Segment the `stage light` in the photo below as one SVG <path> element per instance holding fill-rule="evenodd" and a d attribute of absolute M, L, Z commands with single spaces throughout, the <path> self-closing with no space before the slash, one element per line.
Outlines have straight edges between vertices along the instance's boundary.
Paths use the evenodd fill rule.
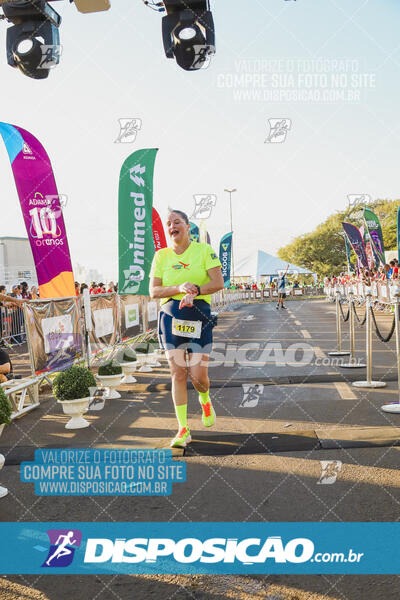
<path fill-rule="evenodd" d="M 59 63 L 61 47 L 60 48 L 59 28 L 61 21 L 60 15 L 50 6 L 46 0 L 19 0 L 1 4 L 6 19 L 13 24 L 7 31 L 6 43 L 7 47 L 7 61 L 10 66 L 18 68 L 26 76 L 37 79 L 43 79 L 48 77 L 50 69 Z"/>
<path fill-rule="evenodd" d="M 162 31 L 165 54 L 169 58 L 175 58 L 180 67 L 186 70 L 198 70 L 208 65 L 210 58 L 215 52 L 215 35 L 213 19 L 208 0 L 163 0 L 167 14 L 162 20 Z"/>
<path fill-rule="evenodd" d="M 196 36 L 196 31 L 194 28 L 190 27 L 185 27 L 187 28 L 181 29 L 178 33 L 178 37 L 182 40 L 189 40 Z"/>

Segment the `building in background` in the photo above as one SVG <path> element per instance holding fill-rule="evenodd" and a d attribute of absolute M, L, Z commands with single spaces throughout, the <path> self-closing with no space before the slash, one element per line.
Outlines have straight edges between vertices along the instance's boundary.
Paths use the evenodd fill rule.
<path fill-rule="evenodd" d="M 11 291 L 11 287 L 16 284 L 26 281 L 29 287 L 33 285 L 38 286 L 38 284 L 33 257 L 28 238 L 6 236 L 8 237 L 0 237 L 0 285 L 6 285 L 7 291 Z M 99 270 L 83 266 L 78 263 L 74 263 L 74 279 L 80 283 L 85 282 L 89 284 L 93 281 L 107 283 L 109 281 Z"/>
<path fill-rule="evenodd" d="M 78 281 L 80 283 L 85 283 L 90 284 L 93 280 L 97 283 L 102 282 L 106 284 L 108 282 L 104 278 L 102 274 L 96 269 L 90 268 L 83 266 L 78 263 L 74 263 L 73 270 L 75 281 Z"/>
<path fill-rule="evenodd" d="M 0 284 L 6 285 L 7 291 L 11 291 L 12 286 L 26 280 L 29 287 L 38 285 L 32 252 L 28 238 L 11 237 L 0 237 Z"/>

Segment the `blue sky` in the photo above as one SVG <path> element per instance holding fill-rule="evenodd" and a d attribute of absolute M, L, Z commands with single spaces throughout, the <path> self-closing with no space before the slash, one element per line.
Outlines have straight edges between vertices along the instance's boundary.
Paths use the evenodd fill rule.
<path fill-rule="evenodd" d="M 107 279 L 117 274 L 117 214 L 119 169 L 127 156 L 138 148 L 159 147 L 155 173 L 154 203 L 164 219 L 168 205 L 192 212 L 194 194 L 217 194 L 217 205 L 208 225 L 214 247 L 229 229 L 228 197 L 223 188 L 238 188 L 234 197 L 235 262 L 257 249 L 272 253 L 296 236 L 311 230 L 324 218 L 347 205 L 347 194 L 369 193 L 372 198 L 398 198 L 398 161 L 400 141 L 398 100 L 400 95 L 400 3 L 396 0 L 250 0 L 211 0 L 217 34 L 217 53 L 208 69 L 189 74 L 164 57 L 161 38 L 161 16 L 147 9 L 140 0 L 112 0 L 112 9 L 104 14 L 82 15 L 66 1 L 52 4 L 62 14 L 61 39 L 63 50 L 61 63 L 45 81 L 30 80 L 5 64 L 5 22 L 0 23 L 0 75 L 2 87 L 0 120 L 23 126 L 39 138 L 51 157 L 59 192 L 69 197 L 64 214 L 73 261 L 99 269 Z M 8 216 L 0 221 L 0 235 L 25 235 L 24 228 L 6 151 L 0 144 L 1 192 Z M 142 127 L 134 144 L 115 144 L 119 117 L 141 118 Z M 291 128 L 284 143 L 264 143 L 269 131 L 268 119 L 291 119 Z M 286 94 L 279 102 L 270 100 L 272 81 Z M 332 88 L 332 73 L 342 68 L 342 89 Z M 334 96 L 331 102 L 315 99 L 317 93 L 323 94 L 326 83 Z M 299 90 L 312 96 L 313 100 L 299 101 L 292 96 Z M 264 75 L 263 88 L 252 75 Z M 238 76 L 248 73 L 247 85 Z"/>

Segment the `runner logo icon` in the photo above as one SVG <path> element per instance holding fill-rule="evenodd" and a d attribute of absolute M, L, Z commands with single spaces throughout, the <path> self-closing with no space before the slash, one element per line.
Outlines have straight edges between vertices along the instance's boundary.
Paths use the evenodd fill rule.
<path fill-rule="evenodd" d="M 195 206 L 193 214 L 190 218 L 197 219 L 207 219 L 211 216 L 212 210 L 216 205 L 217 200 L 217 196 L 214 194 L 197 194 L 193 196 L 195 202 Z"/>
<path fill-rule="evenodd" d="M 115 143 L 133 143 L 136 139 L 137 133 L 142 127 L 142 120 L 138 118 L 118 118 L 120 129 L 117 139 L 116 138 Z"/>
<path fill-rule="evenodd" d="M 342 469 L 342 462 L 337 460 L 332 460 L 330 461 L 320 461 L 321 467 L 322 472 L 319 480 L 316 484 L 323 485 L 331 485 L 335 483 L 339 474 Z"/>
<path fill-rule="evenodd" d="M 80 547 L 82 538 L 82 533 L 80 530 L 56 529 L 46 530 L 49 537 L 50 545 L 48 555 L 41 567 L 68 567 L 72 562 L 76 548 Z"/>
<path fill-rule="evenodd" d="M 40 65 L 39 63 L 38 69 L 48 69 L 53 68 L 59 64 L 62 51 L 62 45 L 57 45 L 41 44 L 41 51 L 42 55 Z"/>
<path fill-rule="evenodd" d="M 291 128 L 291 119 L 285 118 L 281 119 L 268 119 L 269 129 L 269 133 L 264 143 L 281 143 L 285 141 L 288 132 Z"/>
<path fill-rule="evenodd" d="M 259 400 L 263 393 L 264 388 L 264 384 L 257 384 L 253 385 L 249 384 L 242 384 L 243 392 L 243 398 L 238 407 L 252 408 L 258 406 Z"/>
<path fill-rule="evenodd" d="M 349 206 L 349 207 L 354 208 L 358 206 L 362 207 L 366 207 L 371 200 L 371 196 L 368 194 L 351 194 L 347 195 Z"/>

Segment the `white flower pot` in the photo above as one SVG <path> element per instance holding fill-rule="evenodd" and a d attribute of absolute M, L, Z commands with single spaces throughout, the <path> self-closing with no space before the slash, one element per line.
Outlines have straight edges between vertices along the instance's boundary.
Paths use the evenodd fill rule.
<path fill-rule="evenodd" d="M 0 499 L 8 494 L 8 489 L 0 485 Z M 4 465 L 5 461 L 5 457 L 1 454 L 0 455 L 0 471 Z M 1 423 L 0 428 L 0 437 L 5 425 Z"/>
<path fill-rule="evenodd" d="M 137 368 L 138 361 L 136 360 L 137 361 L 120 362 L 120 365 L 122 368 L 124 376 L 121 382 L 123 384 L 128 384 L 135 383 L 137 382 L 136 378 L 131 375 L 136 371 L 136 366 Z"/>
<path fill-rule="evenodd" d="M 97 375 L 97 379 L 99 380 L 102 387 L 109 387 L 111 391 L 110 392 L 109 399 L 118 399 L 122 396 L 117 392 L 115 388 L 116 388 L 122 383 L 123 373 L 116 375 L 110 375 L 106 376 L 102 375 Z"/>
<path fill-rule="evenodd" d="M 86 397 L 86 398 L 64 401 L 57 400 L 62 406 L 65 414 L 71 417 L 71 418 L 65 426 L 66 429 L 77 429 L 84 428 L 89 426 L 89 422 L 83 418 L 83 414 L 87 412 L 89 403 L 91 399 L 90 397 Z"/>
<path fill-rule="evenodd" d="M 160 367 L 161 365 L 161 364 L 157 359 L 157 354 L 158 353 L 154 352 L 147 355 L 148 358 L 147 363 L 150 367 Z"/>
<path fill-rule="evenodd" d="M 138 354 L 138 364 L 141 365 L 139 369 L 138 368 L 138 372 L 152 372 L 153 369 L 151 367 L 149 363 L 150 361 L 149 354 L 139 353 Z"/>

